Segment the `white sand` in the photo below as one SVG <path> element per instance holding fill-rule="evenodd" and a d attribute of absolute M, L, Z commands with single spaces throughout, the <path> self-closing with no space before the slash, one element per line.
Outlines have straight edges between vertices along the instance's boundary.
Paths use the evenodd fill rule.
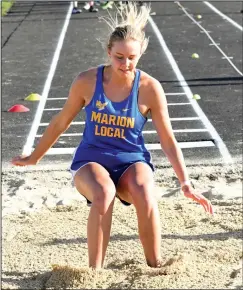
<path fill-rule="evenodd" d="M 138 238 L 136 216 L 134 206 L 126 207 L 116 200 L 111 237 L 106 259 L 105 269 L 101 271 L 93 271 L 87 268 L 87 258 L 86 225 L 89 209 L 83 199 L 71 185 L 71 175 L 66 169 L 60 168 L 53 170 L 47 167 L 15 168 L 5 168 L 2 174 L 3 244 L 2 289 L 71 289 L 118 288 L 122 289 L 183 288 L 209 289 L 213 288 L 232 289 L 241 289 L 242 285 L 242 171 L 240 165 L 224 167 L 220 166 L 194 167 L 188 168 L 191 177 L 197 189 L 211 199 L 216 215 L 212 217 L 205 213 L 202 207 L 183 197 L 178 188 L 177 180 L 171 168 L 157 170 L 155 176 L 158 187 L 156 191 L 160 195 L 159 208 L 161 214 L 162 236 L 162 251 L 165 265 L 160 269 L 152 269 L 146 266 L 141 244 Z"/>

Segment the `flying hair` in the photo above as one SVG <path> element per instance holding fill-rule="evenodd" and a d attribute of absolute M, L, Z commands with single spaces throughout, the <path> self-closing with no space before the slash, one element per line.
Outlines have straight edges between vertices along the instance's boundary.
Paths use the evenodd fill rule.
<path fill-rule="evenodd" d="M 148 39 L 145 35 L 145 27 L 148 21 L 151 9 L 149 5 L 144 5 L 139 8 L 135 2 L 130 2 L 121 10 L 117 9 L 117 12 L 114 17 L 108 12 L 109 16 L 105 17 L 101 17 L 107 24 L 109 28 L 110 32 L 107 40 L 104 46 L 107 49 L 111 49 L 115 41 L 120 41 L 124 40 L 131 39 L 141 42 L 141 54 L 145 53 L 148 43 Z"/>

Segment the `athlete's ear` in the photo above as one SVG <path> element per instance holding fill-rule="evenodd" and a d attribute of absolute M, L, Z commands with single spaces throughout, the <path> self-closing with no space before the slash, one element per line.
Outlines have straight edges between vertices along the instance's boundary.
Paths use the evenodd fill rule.
<path fill-rule="evenodd" d="M 108 47 L 107 52 L 108 56 L 111 57 L 111 49 L 109 48 Z"/>

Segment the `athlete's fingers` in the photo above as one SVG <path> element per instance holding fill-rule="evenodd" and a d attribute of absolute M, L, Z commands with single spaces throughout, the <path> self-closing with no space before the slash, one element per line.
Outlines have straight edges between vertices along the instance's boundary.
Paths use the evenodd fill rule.
<path fill-rule="evenodd" d="M 202 204 L 203 207 L 206 212 L 208 211 L 207 207 L 205 206 L 207 205 Z"/>
<path fill-rule="evenodd" d="M 13 163 L 11 164 L 18 166 L 23 166 L 26 164 L 22 164 L 24 163 L 20 161 L 22 160 L 16 160 L 11 162 Z"/>
<path fill-rule="evenodd" d="M 198 202 L 201 204 L 206 212 L 208 211 L 206 204 L 205 205 L 203 201 Z"/>
<path fill-rule="evenodd" d="M 210 213 L 210 207 L 207 201 L 205 201 L 206 211 Z"/>
<path fill-rule="evenodd" d="M 18 161 L 20 160 L 19 156 L 15 157 L 11 160 L 11 162 L 12 164 L 17 165 Z"/>
<path fill-rule="evenodd" d="M 214 215 L 214 212 L 213 207 L 210 201 L 209 203 L 209 210 L 210 214 Z"/>
<path fill-rule="evenodd" d="M 205 202 L 207 207 L 207 211 L 211 214 L 212 214 L 212 206 L 210 201 L 206 199 L 205 198 Z"/>
<path fill-rule="evenodd" d="M 210 201 L 206 199 L 204 199 L 203 202 L 205 205 L 206 211 L 213 215 L 213 209 L 212 205 Z"/>
<path fill-rule="evenodd" d="M 196 194 L 194 195 L 193 196 L 194 201 L 195 201 L 199 203 L 203 206 L 205 211 L 210 213 L 212 214 L 213 212 L 211 202 L 208 200 L 203 196 L 197 196 Z"/>
<path fill-rule="evenodd" d="M 187 197 L 192 199 L 196 202 L 203 206 L 203 207 L 205 211 L 211 213 L 209 214 L 213 214 L 213 209 L 210 201 L 203 196 L 203 195 L 190 192 L 184 192 L 184 195 Z"/>
<path fill-rule="evenodd" d="M 195 194 L 192 194 L 192 199 L 197 202 L 200 203 L 201 199 L 200 197 Z"/>
<path fill-rule="evenodd" d="M 13 158 L 11 163 L 14 165 L 20 166 L 24 166 L 26 163 L 26 157 L 20 156 L 15 157 Z"/>

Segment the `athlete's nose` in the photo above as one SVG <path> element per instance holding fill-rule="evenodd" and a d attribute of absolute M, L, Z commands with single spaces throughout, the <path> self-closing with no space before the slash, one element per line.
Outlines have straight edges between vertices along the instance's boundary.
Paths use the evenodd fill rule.
<path fill-rule="evenodd" d="M 125 67 L 127 70 L 130 66 L 130 60 L 127 58 L 125 58 L 122 63 L 123 67 Z"/>

